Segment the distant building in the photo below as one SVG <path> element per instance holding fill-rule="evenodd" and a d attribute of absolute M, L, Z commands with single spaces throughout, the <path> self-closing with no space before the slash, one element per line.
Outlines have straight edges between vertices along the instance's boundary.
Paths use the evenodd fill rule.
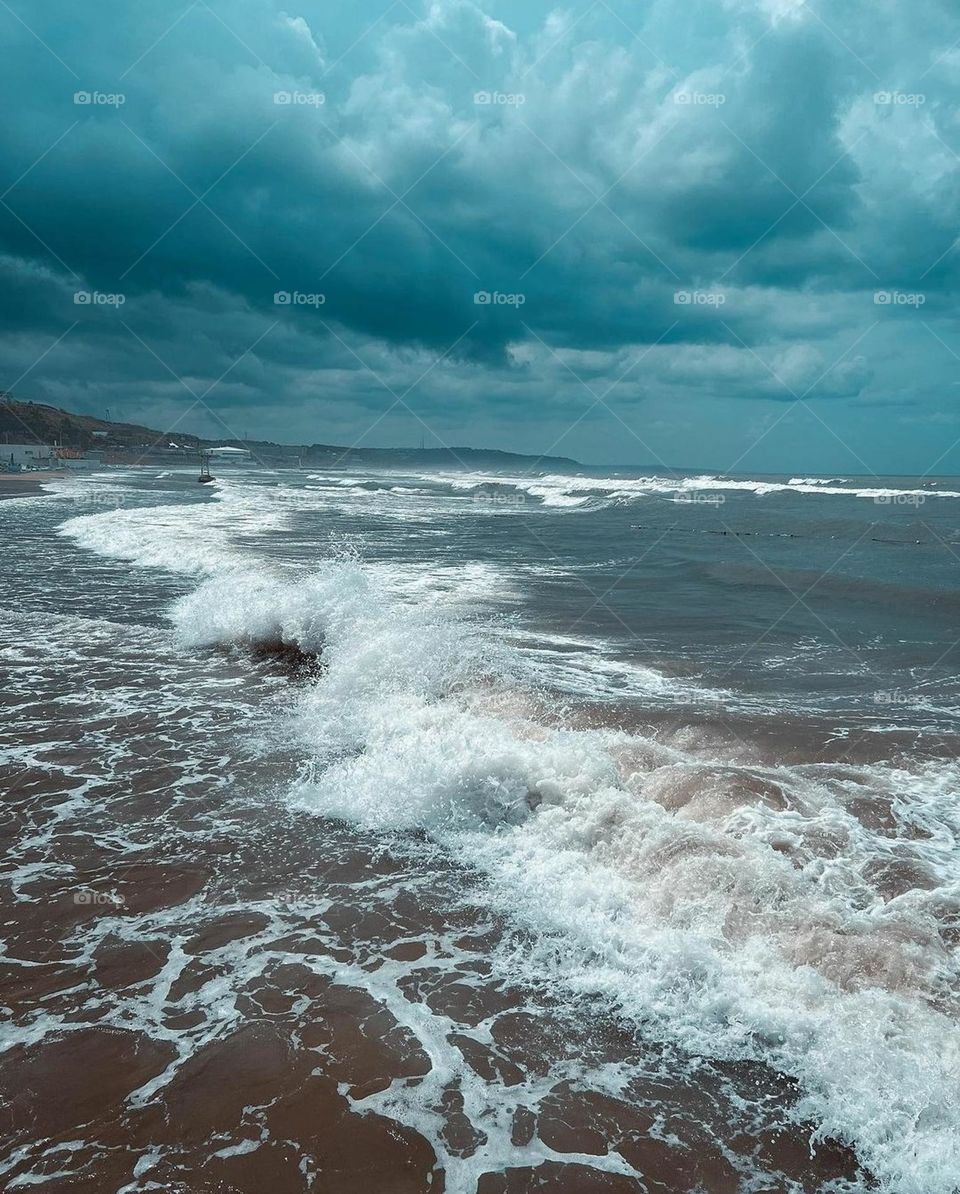
<path fill-rule="evenodd" d="M 66 468 L 72 470 L 92 470 L 102 467 L 103 455 L 100 451 L 90 451 L 84 452 L 70 448 L 60 447 L 55 450 L 56 454 L 56 464 L 58 468 Z"/>
<path fill-rule="evenodd" d="M 0 444 L 0 466 L 6 471 L 20 471 L 24 469 L 44 469 L 58 467 L 54 448 L 37 443 L 27 444 L 9 444 Z"/>
<path fill-rule="evenodd" d="M 211 458 L 223 464 L 248 464 L 252 462 L 252 453 L 248 450 L 229 446 L 211 447 L 206 450 Z"/>

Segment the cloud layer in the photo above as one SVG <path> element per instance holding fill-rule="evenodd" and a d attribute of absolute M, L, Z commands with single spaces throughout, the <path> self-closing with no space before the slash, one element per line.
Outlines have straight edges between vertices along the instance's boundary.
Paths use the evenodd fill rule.
<path fill-rule="evenodd" d="M 946 5 L 909 13 L 889 0 L 844 8 L 787 0 L 639 4 L 605 0 L 558 9 L 537 3 L 371 0 L 334 13 L 312 1 L 290 11 L 274 0 L 76 5 L 50 0 L 41 10 L 0 10 L 11 65 L 0 82 L 7 111 L 18 114 L 0 130 L 5 170 L 0 221 L 3 386 L 78 410 L 279 438 L 393 444 L 427 440 L 561 451 L 586 460 L 730 468 L 921 472 L 957 470 L 956 319 L 960 46 Z"/>

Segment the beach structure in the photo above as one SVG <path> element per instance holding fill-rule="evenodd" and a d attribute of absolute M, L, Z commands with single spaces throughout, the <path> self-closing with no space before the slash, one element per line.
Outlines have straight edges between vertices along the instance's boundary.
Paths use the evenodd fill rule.
<path fill-rule="evenodd" d="M 103 467 L 103 453 L 99 451 L 92 452 L 66 447 L 57 447 L 55 451 L 56 460 L 55 465 L 58 469 L 81 470 L 96 470 Z"/>
<path fill-rule="evenodd" d="M 15 472 L 27 469 L 45 469 L 57 467 L 55 448 L 37 442 L 30 444 L 0 443 L 0 468 Z"/>
<path fill-rule="evenodd" d="M 246 465 L 252 463 L 253 459 L 252 454 L 249 450 L 225 445 L 206 449 L 210 457 L 222 463 L 232 465 Z"/>

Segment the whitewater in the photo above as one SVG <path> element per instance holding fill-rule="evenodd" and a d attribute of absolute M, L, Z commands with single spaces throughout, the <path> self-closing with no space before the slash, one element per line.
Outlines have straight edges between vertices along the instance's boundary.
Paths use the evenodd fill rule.
<path fill-rule="evenodd" d="M 678 495 L 715 491 L 732 501 L 817 503 L 817 527 L 789 506 L 740 516 L 739 534 L 789 526 L 796 535 L 861 534 L 852 524 L 868 501 L 872 517 L 918 499 L 944 507 L 960 494 L 944 486 L 807 478 L 771 479 L 445 475 L 328 477 L 312 473 L 293 483 L 220 482 L 206 500 L 138 501 L 64 520 L 59 533 L 89 553 L 179 578 L 180 594 L 166 605 L 170 631 L 183 652 L 292 648 L 313 667 L 309 681 L 274 711 L 302 760 L 283 797 L 295 809 L 349 824 L 378 835 L 419 834 L 480 873 L 488 906 L 521 930 L 493 947 L 489 962 L 504 982 L 561 991 L 692 1057 L 762 1064 L 800 1083 L 796 1119 L 816 1125 L 811 1147 L 828 1138 L 850 1146 L 881 1189 L 892 1194 L 951 1194 L 960 1178 L 960 969 L 955 941 L 960 909 L 960 811 L 956 757 L 890 747 L 851 760 L 833 757 L 818 746 L 777 751 L 751 725 L 751 715 L 774 704 L 726 665 L 697 676 L 689 664 L 718 646 L 706 628 L 691 629 L 685 666 L 672 668 L 664 654 L 673 630 L 647 611 L 671 593 L 643 592 L 634 613 L 615 611 L 641 645 L 618 659 L 612 620 L 597 628 L 574 616 L 604 594 L 593 582 L 566 618 L 555 610 L 592 568 L 573 538 L 534 561 L 519 549 L 470 551 L 472 543 L 523 519 L 600 520 L 619 507 L 629 521 L 656 502 L 669 535 Z M 862 692 L 824 696 L 823 717 L 879 687 L 905 684 L 900 640 L 891 635 L 889 658 L 876 653 L 886 627 L 878 613 Z M 764 658 L 763 677 L 807 669 L 823 647 L 795 635 Z M 877 702 L 866 711 L 872 734 L 924 729 L 924 692 L 895 705 L 895 722 L 879 731 Z M 423 1107 L 397 1092 L 380 1098 L 384 1113 L 423 1129 Z M 542 622 L 524 621 L 538 567 L 545 578 Z M 725 559 L 707 561 L 707 575 L 729 586 Z M 574 695 L 561 681 L 573 657 L 582 684 Z M 623 523 L 610 562 L 630 554 Z M 452 540 L 449 526 L 476 521 L 475 529 Z M 381 529 L 366 534 L 362 520 L 376 514 Z M 390 533 L 407 545 L 391 554 Z M 645 724 L 645 701 L 660 719 Z"/>

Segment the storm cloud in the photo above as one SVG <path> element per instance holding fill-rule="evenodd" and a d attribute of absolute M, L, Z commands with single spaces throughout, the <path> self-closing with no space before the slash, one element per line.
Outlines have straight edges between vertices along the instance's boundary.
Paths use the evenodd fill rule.
<path fill-rule="evenodd" d="M 947 5 L 830 4 L 785 0 L 631 3 L 603 0 L 555 8 L 540 3 L 380 0 L 338 6 L 265 0 L 11 4 L 0 9 L 6 56 L 0 220 L 1 387 L 68 408 L 193 430 L 382 445 L 428 441 L 563 452 L 587 461 L 734 468 L 917 472 L 957 471 L 957 277 L 960 28 Z"/>

